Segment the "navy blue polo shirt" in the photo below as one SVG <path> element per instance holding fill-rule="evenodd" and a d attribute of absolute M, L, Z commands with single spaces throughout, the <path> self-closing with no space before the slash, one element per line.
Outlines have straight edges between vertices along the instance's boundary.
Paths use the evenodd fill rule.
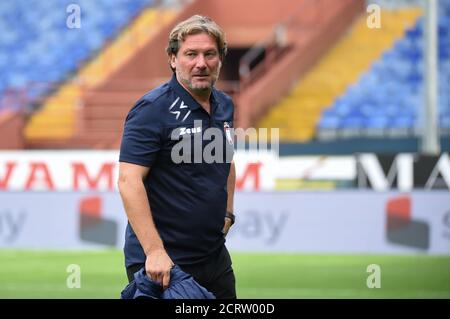
<path fill-rule="evenodd" d="M 170 81 L 149 92 L 139 99 L 127 115 L 120 151 L 120 161 L 150 167 L 150 171 L 144 182 L 154 221 L 166 249 L 173 262 L 181 265 L 201 262 L 223 245 L 225 240 L 222 233 L 227 203 L 227 181 L 230 169 L 230 149 L 234 148 L 228 131 L 232 127 L 234 107 L 231 98 L 214 88 L 210 100 L 211 110 L 209 115 L 203 108 L 178 82 L 174 75 Z M 129 222 L 126 231 L 124 252 L 126 266 L 145 262 L 146 256 Z M 201 156 L 203 152 L 214 155 L 214 162 Z M 214 128 L 214 134 L 206 134 L 209 128 Z M 222 142 L 212 148 L 212 141 Z M 217 160 L 221 155 L 223 160 Z M 223 144 L 223 148 L 216 147 Z"/>

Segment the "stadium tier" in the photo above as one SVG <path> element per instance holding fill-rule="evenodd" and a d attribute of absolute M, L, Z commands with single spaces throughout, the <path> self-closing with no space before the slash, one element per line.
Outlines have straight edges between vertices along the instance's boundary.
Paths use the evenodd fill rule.
<path fill-rule="evenodd" d="M 101 1 L 80 0 L 75 4 L 68 1 L 18 1 L 0 3 L 0 24 L 4 31 L 0 37 L 0 112 L 4 109 L 26 111 L 19 122 L 22 142 L 14 146 L 0 143 L 0 147 L 31 148 L 117 148 L 124 117 L 138 97 L 171 76 L 164 59 L 167 34 L 174 19 L 200 12 L 218 19 L 226 30 L 229 53 L 223 66 L 218 88 L 229 88 L 237 109 L 235 123 L 237 127 L 279 128 L 281 144 L 294 144 L 298 147 L 319 145 L 323 142 L 357 139 L 414 138 L 419 137 L 421 112 L 424 100 L 423 13 L 418 1 L 399 1 L 403 6 L 381 6 L 380 28 L 368 27 L 369 14 L 364 7 L 370 1 L 356 0 L 334 1 L 330 0 L 266 1 L 275 7 L 270 15 L 263 11 L 248 18 L 248 10 L 254 10 L 254 3 L 238 4 L 236 0 L 226 2 L 218 1 L 211 5 L 205 0 L 197 0 L 170 6 L 178 1 L 131 0 Z M 441 136 L 450 136 L 450 38 L 450 0 L 440 0 L 439 5 L 439 120 Z M 247 65 L 249 74 L 243 73 L 245 58 L 256 49 L 261 55 Z M 4 126 L 0 121 L 1 135 L 14 134 L 11 129 L 3 130 Z M 275 36 L 276 25 L 286 28 Z M 310 17 L 318 14 L 322 19 L 311 21 Z M 75 24 L 77 11 L 82 19 Z M 243 9 L 238 12 L 233 9 L 237 4 Z"/>
<path fill-rule="evenodd" d="M 160 27 L 173 18 L 175 11 L 170 9 L 156 9 L 151 6 L 141 11 L 139 15 L 120 32 L 114 40 L 108 42 L 107 46 L 88 62 L 78 69 L 71 79 L 67 80 L 46 98 L 39 110 L 35 112 L 26 125 L 24 134 L 27 141 L 31 142 L 41 139 L 49 139 L 58 140 L 72 137 L 76 129 L 77 109 L 83 100 L 83 94 L 100 85 L 126 62 L 151 39 L 155 36 L 156 32 Z M 108 111 L 104 114 L 112 111 L 108 105 Z"/>
<path fill-rule="evenodd" d="M 423 56 L 424 30 L 424 20 L 421 16 L 413 26 L 407 29 L 403 36 L 399 39 L 375 61 L 367 71 L 362 74 L 356 82 L 349 86 L 345 92 L 334 100 L 330 107 L 323 111 L 317 126 L 317 137 L 324 139 L 333 139 L 337 137 L 406 137 L 418 135 L 421 126 L 420 117 L 424 101 L 423 87 L 424 83 L 424 60 Z M 450 0 L 439 1 L 438 18 L 438 50 L 439 94 L 438 98 L 439 120 L 442 135 L 450 134 Z"/>
<path fill-rule="evenodd" d="M 302 142 L 311 140 L 315 134 L 315 127 L 321 116 L 321 112 L 345 91 L 347 87 L 351 86 L 365 70 L 369 68 L 371 63 L 375 60 L 397 40 L 402 37 L 406 25 L 413 25 L 414 21 L 421 14 L 419 9 L 406 9 L 398 12 L 382 11 L 383 29 L 375 31 L 367 27 L 365 15 L 361 15 L 342 39 L 322 57 L 318 64 L 311 69 L 304 77 L 300 79 L 291 92 L 277 105 L 272 108 L 270 113 L 259 123 L 259 127 L 280 127 L 280 139 L 283 141 Z M 334 121 L 334 117 L 330 120 L 328 122 Z"/>
<path fill-rule="evenodd" d="M 98 1 L 80 0 L 75 4 L 68 0 L 31 1 L 27 0 L 1 1 L 0 6 L 0 25 L 2 32 L 0 39 L 0 106 L 13 106 L 10 100 L 17 96 L 30 100 L 38 98 L 50 89 L 54 83 L 60 82 L 69 76 L 85 61 L 91 57 L 104 46 L 107 41 L 112 38 L 137 14 L 146 6 L 151 4 L 152 0 L 122 0 L 114 1 L 102 0 Z M 80 14 L 79 24 L 75 21 L 78 13 Z"/>

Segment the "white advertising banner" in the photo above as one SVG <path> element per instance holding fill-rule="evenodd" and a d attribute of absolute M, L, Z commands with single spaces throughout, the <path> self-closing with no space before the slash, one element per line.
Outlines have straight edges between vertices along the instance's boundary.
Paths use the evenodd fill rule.
<path fill-rule="evenodd" d="M 346 192 L 277 192 L 237 192 L 235 202 L 237 220 L 227 238 L 227 244 L 231 251 L 319 253 L 362 253 L 450 254 L 450 198 L 447 191 L 401 193 L 389 192 L 350 191 Z M 118 192 L 93 193 L 25 192 L 0 192 L 0 247 L 9 248 L 75 249 L 107 247 L 123 247 L 126 218 Z"/>
<path fill-rule="evenodd" d="M 122 247 L 126 224 L 126 216 L 122 207 L 119 194 L 114 192 L 108 193 L 80 193 L 44 192 L 0 192 L 0 247 L 49 248 L 77 249 L 81 248 L 117 246 Z"/>
<path fill-rule="evenodd" d="M 308 180 L 353 180 L 356 176 L 356 159 L 352 156 L 287 156 L 285 157 L 280 157 L 276 170 L 275 177 L 284 179 L 293 178 Z"/>
<path fill-rule="evenodd" d="M 302 192 L 242 193 L 236 196 L 235 204 L 237 213 L 236 227 L 229 233 L 228 244 L 232 249 L 240 251 L 262 251 L 320 253 L 411 253 L 450 254 L 450 198 L 447 191 L 401 193 L 393 192 L 384 193 L 367 191 L 340 191 L 338 192 Z"/>
<path fill-rule="evenodd" d="M 270 191 L 278 189 L 308 189 L 321 190 L 361 188 L 385 192 L 396 189 L 407 192 L 417 189 L 441 189 L 450 190 L 450 157 L 447 152 L 437 156 L 420 156 L 416 154 L 398 154 L 394 156 L 378 156 L 374 154 L 360 154 L 356 156 L 296 156 L 278 157 L 276 153 L 269 151 L 240 151 L 235 152 L 234 158 L 236 165 L 236 189 L 240 191 Z M 117 184 L 119 161 L 119 151 L 72 150 L 74 151 L 0 151 L 0 191 L 117 191 Z"/>
<path fill-rule="evenodd" d="M 116 183 L 118 175 L 118 161 L 119 155 L 117 151 L 5 151 L 0 153 L 0 190 L 9 191 L 109 191 L 117 189 Z"/>
<path fill-rule="evenodd" d="M 82 151 L 0 151 L 0 191 L 113 191 L 117 191 L 117 185 L 119 162 L 119 152 L 114 150 L 110 151 L 92 151 L 84 150 Z M 235 157 L 237 174 L 236 179 L 236 189 L 248 191 L 273 190 L 275 185 L 275 170 L 278 166 L 276 162 L 278 158 L 275 154 L 269 151 L 259 152 L 254 152 L 237 151 Z"/>

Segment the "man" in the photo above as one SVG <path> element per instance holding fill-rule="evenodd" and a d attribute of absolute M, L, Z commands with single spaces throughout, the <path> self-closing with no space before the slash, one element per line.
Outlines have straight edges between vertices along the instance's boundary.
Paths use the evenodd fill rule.
<path fill-rule="evenodd" d="M 234 221 L 233 202 L 235 179 L 235 166 L 228 160 L 211 162 L 203 160 L 199 163 L 188 161 L 179 162 L 174 149 L 186 144 L 183 156 L 198 158 L 208 146 L 205 140 L 200 140 L 200 149 L 195 141 L 210 129 L 220 129 L 221 137 L 214 142 L 222 142 L 228 150 L 233 144 L 229 131 L 232 126 L 234 107 L 230 98 L 214 88 L 227 49 L 223 32 L 219 26 L 209 18 L 196 15 L 180 23 L 171 31 L 167 50 L 169 63 L 174 75 L 170 81 L 144 95 L 129 112 L 126 120 L 120 153 L 119 188 L 128 219 L 124 251 L 128 278 L 131 282 L 134 273 L 144 266 L 149 277 L 167 289 L 170 279 L 170 271 L 175 263 L 218 298 L 236 298 L 234 275 L 229 254 L 225 246 L 225 237 Z"/>

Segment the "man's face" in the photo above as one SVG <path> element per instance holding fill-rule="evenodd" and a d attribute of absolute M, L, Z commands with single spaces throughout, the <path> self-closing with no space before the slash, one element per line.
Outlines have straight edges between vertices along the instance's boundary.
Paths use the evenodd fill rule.
<path fill-rule="evenodd" d="M 176 69 L 176 76 L 179 82 L 187 89 L 193 93 L 201 93 L 206 91 L 210 91 L 218 78 L 221 65 L 217 44 L 213 37 L 205 33 L 201 33 L 193 35 L 189 35 L 181 45 L 177 54 L 170 57 L 170 63 L 172 67 Z"/>

